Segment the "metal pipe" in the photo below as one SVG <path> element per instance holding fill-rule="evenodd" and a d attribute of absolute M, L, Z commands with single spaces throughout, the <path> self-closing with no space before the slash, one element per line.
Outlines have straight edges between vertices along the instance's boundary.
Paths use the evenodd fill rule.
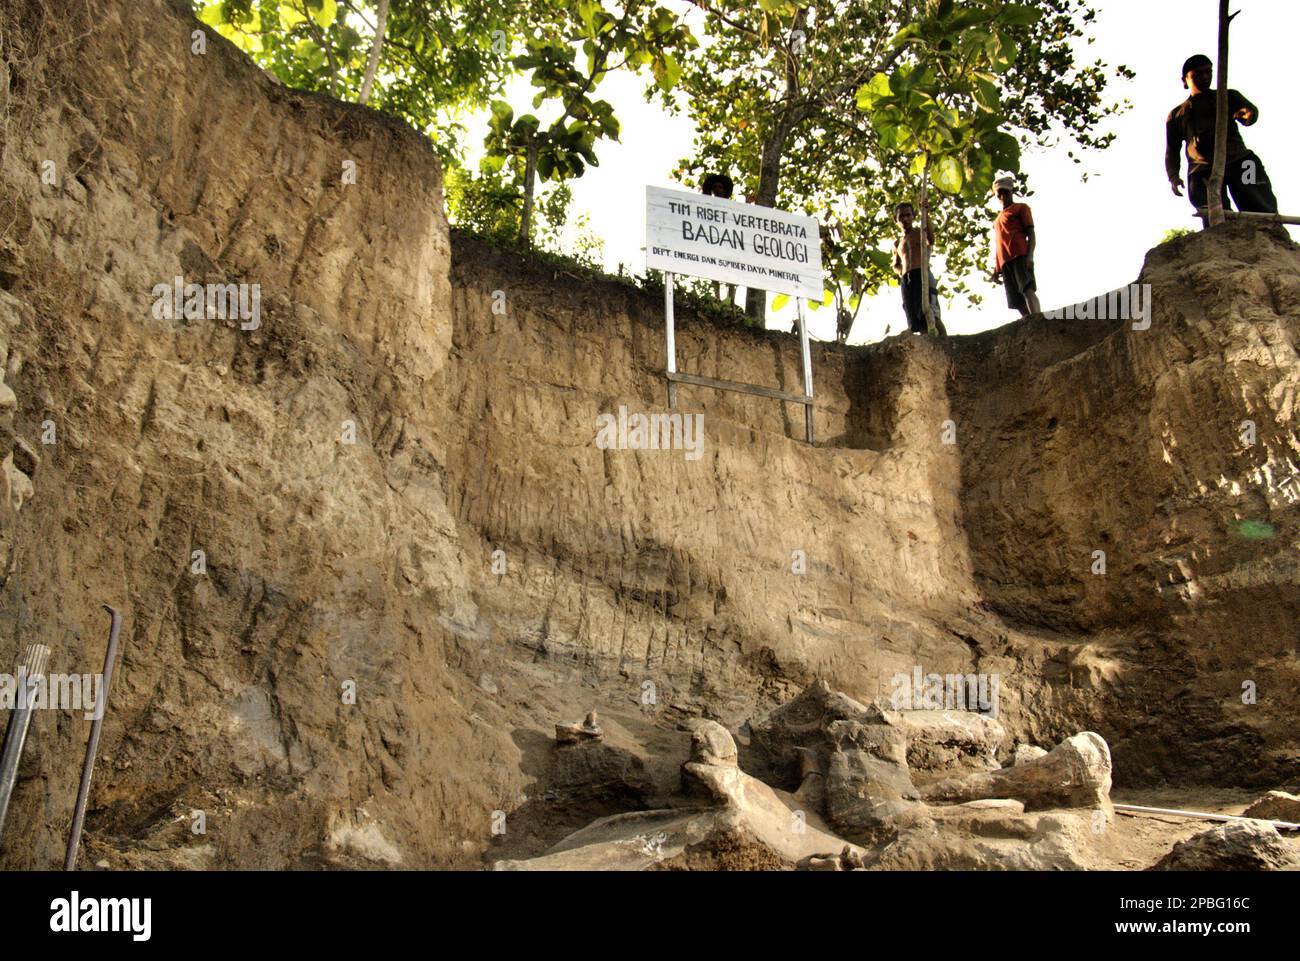
<path fill-rule="evenodd" d="M 1117 812 L 1129 814 L 1143 814 L 1162 815 L 1229 822 L 1238 821 L 1271 823 L 1278 830 L 1300 830 L 1300 823 L 1296 823 L 1262 818 L 1252 818 L 1241 816 L 1148 807 L 1120 804 L 1113 804 L 1114 808 Z"/>
<path fill-rule="evenodd" d="M 64 865 L 64 869 L 70 871 L 74 869 L 83 826 L 90 785 L 110 689 L 121 624 L 121 616 L 117 610 L 105 604 L 104 608 L 111 616 L 110 634 L 105 658 L 101 691 L 102 703 L 97 703 L 89 741 L 87 747 Z"/>
<path fill-rule="evenodd" d="M 3 830 L 32 716 L 31 693 L 37 683 L 37 679 L 44 675 L 50 652 L 47 646 L 39 644 L 28 645 L 24 659 L 18 668 L 18 699 L 11 713 L 0 757 L 0 838 L 4 837 Z"/>
<path fill-rule="evenodd" d="M 813 422 L 814 408 L 812 404 L 813 394 L 812 367 L 810 345 L 805 315 L 804 298 L 796 298 L 802 362 L 802 377 L 805 396 L 809 402 L 805 406 L 806 440 L 811 446 L 814 442 L 814 433 Z"/>
<path fill-rule="evenodd" d="M 670 272 L 664 273 L 665 291 L 666 347 L 666 371 L 669 375 L 676 373 L 675 332 L 674 301 L 674 274 Z M 668 394 L 668 404 L 670 409 L 676 409 L 676 384 L 669 378 L 667 390 Z"/>
<path fill-rule="evenodd" d="M 1261 212 L 1224 210 L 1224 216 L 1230 220 L 1239 220 L 1296 225 L 1300 225 L 1300 216 Z M 1195 216 L 1207 215 L 1208 207 L 1199 207 Z"/>

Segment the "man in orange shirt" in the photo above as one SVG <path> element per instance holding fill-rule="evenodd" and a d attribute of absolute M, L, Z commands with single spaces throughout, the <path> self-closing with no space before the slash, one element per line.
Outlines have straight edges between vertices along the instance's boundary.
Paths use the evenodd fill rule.
<path fill-rule="evenodd" d="M 1041 313 L 1034 270 L 1034 258 L 1036 239 L 1032 210 L 1027 204 L 1015 202 L 1014 181 L 1010 177 L 998 179 L 993 188 L 1003 208 L 996 220 L 996 250 L 997 266 L 993 276 L 1001 275 L 1006 288 L 1008 305 L 1025 317 Z"/>

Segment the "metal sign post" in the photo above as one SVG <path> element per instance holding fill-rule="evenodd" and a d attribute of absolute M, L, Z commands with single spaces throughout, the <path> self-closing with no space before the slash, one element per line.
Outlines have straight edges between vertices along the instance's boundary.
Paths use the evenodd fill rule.
<path fill-rule="evenodd" d="M 796 298 L 802 361 L 802 376 L 805 399 L 805 415 L 806 437 L 807 441 L 810 445 L 814 443 L 813 410 L 813 388 L 810 343 L 805 314 L 805 307 L 803 298 Z"/>
<path fill-rule="evenodd" d="M 805 434 L 808 444 L 814 444 L 812 371 L 810 343 L 805 320 L 803 298 L 796 298 L 801 347 L 803 393 L 799 394 L 741 382 L 716 379 L 677 371 L 675 351 L 675 316 L 673 300 L 673 274 L 665 274 L 666 367 L 665 374 L 667 385 L 669 409 L 676 409 L 676 385 L 689 384 L 754 395 L 805 405 Z"/>
<path fill-rule="evenodd" d="M 670 409 L 676 409 L 676 385 L 672 378 L 676 371 L 675 341 L 674 294 L 674 274 L 669 272 L 664 274 L 665 284 L 666 349 L 666 372 L 668 379 L 668 404 Z"/>
<path fill-rule="evenodd" d="M 665 284 L 666 358 L 665 372 L 670 409 L 676 406 L 677 384 L 688 384 L 751 394 L 805 406 L 805 436 L 810 444 L 814 442 L 812 370 L 810 347 L 804 308 L 807 297 L 821 298 L 824 289 L 820 245 L 820 229 L 816 219 L 777 209 L 648 185 L 646 215 L 646 269 L 663 271 Z M 675 345 L 674 280 L 679 274 L 783 294 L 796 299 L 800 337 L 802 393 L 677 372 Z"/>

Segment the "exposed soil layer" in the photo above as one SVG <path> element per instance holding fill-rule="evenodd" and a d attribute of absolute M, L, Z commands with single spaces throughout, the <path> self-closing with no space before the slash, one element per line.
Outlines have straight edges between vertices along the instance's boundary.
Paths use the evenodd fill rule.
<path fill-rule="evenodd" d="M 1138 282 L 1151 285 L 1152 322 L 1032 320 L 968 339 L 897 338 L 866 347 L 815 346 L 817 446 L 803 443 L 801 406 L 683 386 L 680 412 L 704 415 L 701 457 L 678 450 L 602 450 L 595 442 L 599 414 L 664 412 L 662 301 L 615 282 L 591 282 L 448 232 L 435 152 L 407 127 L 370 110 L 285 90 L 213 33 L 193 52 L 194 21 L 178 1 L 14 3 L 0 11 L 7 60 L 0 85 L 0 670 L 12 670 L 27 643 L 48 643 L 56 672 L 98 672 L 112 603 L 126 622 L 87 824 L 83 863 L 124 867 L 464 867 L 533 856 L 597 817 L 657 807 L 673 791 L 690 742 L 680 723 L 707 716 L 743 735 L 744 724 L 821 678 L 863 702 L 889 700 L 900 672 L 997 674 L 1007 741 L 1047 746 L 1086 728 L 1109 741 L 1118 792 L 1167 786 L 1191 805 L 1204 788 L 1296 789 L 1300 514 L 1294 410 L 1300 378 L 1300 252 L 1281 232 L 1232 225 L 1153 250 Z M 61 861 L 88 725 L 80 711 L 41 711 L 35 720 L 0 867 L 51 868 Z M 718 327 L 684 315 L 677 335 L 680 370 L 798 390 L 798 342 L 787 334 Z M 184 283 L 259 285 L 257 319 L 167 316 L 158 300 L 179 276 Z M 609 748 L 577 762 L 554 754 L 554 723 L 579 719 L 598 708 Z M 741 840 L 691 852 L 679 866 L 771 866 L 771 853 Z"/>

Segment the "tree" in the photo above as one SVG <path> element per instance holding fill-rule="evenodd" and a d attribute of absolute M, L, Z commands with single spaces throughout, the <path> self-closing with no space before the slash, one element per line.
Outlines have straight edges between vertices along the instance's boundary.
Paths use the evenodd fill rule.
<path fill-rule="evenodd" d="M 1229 36 L 1231 21 L 1236 15 L 1229 15 L 1229 0 L 1219 0 L 1219 34 L 1217 56 L 1217 68 L 1216 119 L 1214 152 L 1211 172 L 1207 184 L 1207 219 L 1210 226 L 1222 225 L 1226 220 L 1222 198 L 1224 186 L 1229 125 L 1228 78 Z"/>
<path fill-rule="evenodd" d="M 689 0 L 704 12 L 710 41 L 684 58 L 682 81 L 666 103 L 689 114 L 699 129 L 693 157 L 682 160 L 680 173 L 717 169 L 734 173 L 753 202 L 803 211 L 829 226 L 835 242 L 824 250 L 829 302 L 843 301 L 857 311 L 861 297 L 893 281 L 890 257 L 882 247 L 894 229 L 891 212 L 896 201 L 913 199 L 921 178 L 895 144 L 883 143 L 869 116 L 856 105 L 861 86 L 917 59 L 911 45 L 890 43 L 906 28 L 929 18 L 951 16 L 955 5 L 949 0 Z M 1103 63 L 1078 64 L 1074 47 L 1096 16 L 1083 0 L 1029 0 L 1024 5 L 1040 12 L 1038 24 L 1007 27 L 1009 67 L 994 76 L 1008 133 L 1019 142 L 1053 144 L 1055 123 L 1081 148 L 1105 148 L 1112 137 L 1096 133 L 1097 124 L 1124 105 L 1109 105 L 1104 96 L 1111 73 Z M 942 194 L 930 211 L 950 273 L 966 273 L 980 260 L 987 241 L 982 203 L 973 204 L 968 196 Z M 751 298 L 750 307 L 761 317 L 762 299 Z M 1117 75 L 1133 76 L 1121 66 Z"/>
<path fill-rule="evenodd" d="M 287 86 L 363 102 L 400 117 L 427 135 L 445 163 L 458 156 L 464 131 L 458 119 L 468 110 L 484 107 L 514 71 L 509 61 L 510 38 L 530 31 L 536 24 L 532 7 L 505 0 L 191 0 L 199 19 L 233 42 Z"/>
<path fill-rule="evenodd" d="M 688 28 L 670 12 L 651 0 L 624 0 L 618 13 L 609 13 L 595 0 L 581 0 L 561 7 L 569 12 L 568 30 L 558 39 L 543 36 L 528 39 L 525 53 L 511 61 L 517 69 L 531 71 L 531 84 L 540 88 L 533 101 L 534 110 L 550 100 L 558 104 L 559 116 L 544 129 L 537 115 L 529 113 L 516 118 L 512 107 L 504 99 L 493 102 L 489 133 L 485 141 L 491 169 L 501 170 L 508 159 L 523 162 L 523 202 L 518 241 L 526 246 L 531 235 L 533 198 L 538 175 L 544 181 L 581 177 L 586 167 L 599 165 L 594 146 L 599 139 L 618 139 L 620 127 L 610 103 L 593 97 L 602 79 L 614 70 L 649 66 L 660 89 L 670 90 L 681 73 L 675 53 L 696 43 Z M 584 60 L 579 69 L 574 40 L 580 41 Z"/>
<path fill-rule="evenodd" d="M 1010 5 L 973 0 L 960 8 L 951 3 L 936 4 L 932 14 L 904 28 L 891 42 L 894 51 L 908 50 L 912 57 L 887 74 L 879 73 L 856 93 L 858 107 L 869 114 L 880 146 L 912 156 L 911 172 L 919 178 L 922 264 L 928 263 L 928 193 L 931 177 L 943 193 L 960 198 L 964 203 L 976 207 L 987 197 L 997 171 L 1019 172 L 1020 146 L 1017 140 L 1000 129 L 1006 122 L 997 77 L 1014 67 L 1015 43 L 1010 30 L 1036 24 L 1042 11 L 1026 5 Z M 921 304 L 931 334 L 936 330 L 929 300 L 929 270 L 921 270 Z"/>
<path fill-rule="evenodd" d="M 358 102 L 364 105 L 369 99 L 383 46 L 389 5 L 389 0 L 379 0 L 375 33 L 359 95 Z"/>
<path fill-rule="evenodd" d="M 612 14 L 597 0 L 539 0 L 525 5 L 506 0 L 192 0 L 201 19 L 237 44 L 287 85 L 353 98 L 401 117 L 429 136 L 449 172 L 459 164 L 464 130 L 457 119 L 471 109 L 491 106 L 487 158 L 477 179 L 462 170 L 457 198 L 477 197 L 474 216 L 483 215 L 484 203 L 506 216 L 502 192 L 514 188 L 522 193 L 517 239 L 530 243 L 537 180 L 559 182 L 582 175 L 587 165 L 596 165 L 595 142 L 619 137 L 619 126 L 611 104 L 594 96 L 602 79 L 616 69 L 650 67 L 656 84 L 670 90 L 681 72 L 675 53 L 696 43 L 685 23 L 654 0 L 623 0 Z M 498 98 L 509 76 L 530 71 L 533 85 L 540 88 L 532 104 L 535 109 L 551 101 L 559 116 L 545 127 L 534 113 L 516 117 L 510 104 Z M 368 44 L 358 27 L 371 31 Z M 523 53 L 512 53 L 522 40 Z"/>

